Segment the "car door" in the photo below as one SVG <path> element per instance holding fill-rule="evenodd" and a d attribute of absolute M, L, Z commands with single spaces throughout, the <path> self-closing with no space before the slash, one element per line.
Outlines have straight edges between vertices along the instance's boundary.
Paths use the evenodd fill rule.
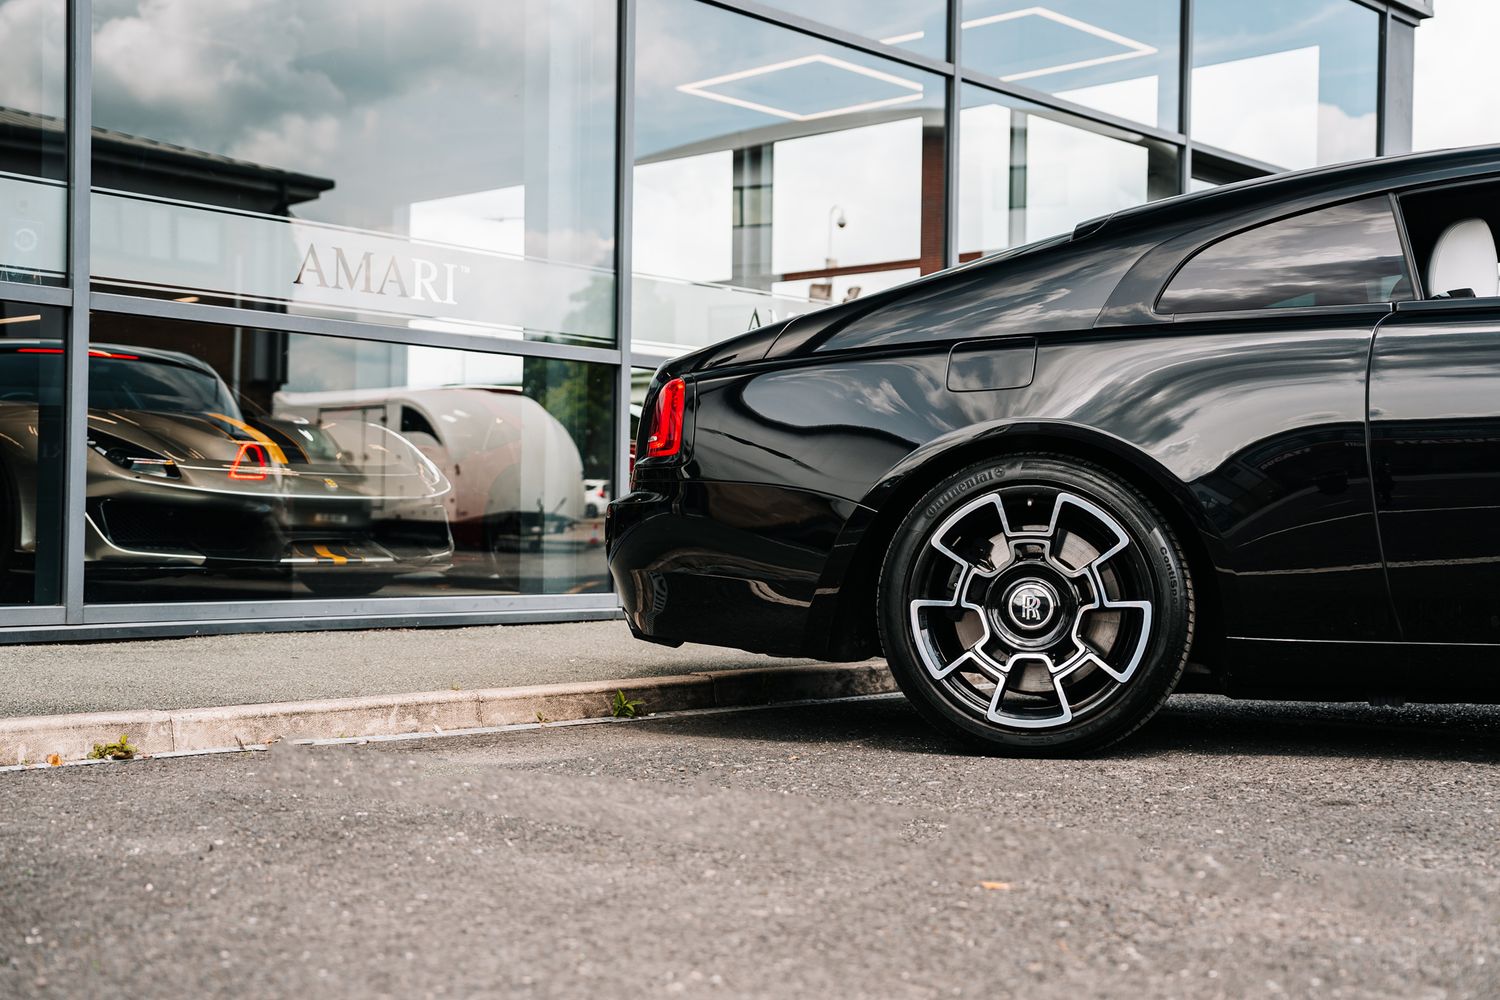
<path fill-rule="evenodd" d="M 1372 351 L 1369 404 L 1370 443 L 1379 523 L 1390 586 L 1405 640 L 1414 642 L 1500 643 L 1500 298 L 1454 298 L 1402 303 L 1378 328 Z"/>
<path fill-rule="evenodd" d="M 1159 384 L 1141 384 L 1136 389 L 1155 406 L 1190 386 L 1195 407 L 1175 407 L 1174 446 L 1200 457 L 1191 484 L 1216 537 L 1227 628 L 1240 639 L 1394 641 L 1399 635 L 1383 568 L 1368 460 L 1366 376 L 1375 327 L 1391 313 L 1391 302 L 1413 295 L 1404 251 L 1389 197 L 1381 192 L 1249 225 L 1235 215 L 1218 224 L 1242 227 L 1192 252 L 1169 279 L 1155 306 L 1181 332 L 1176 357 Z M 1181 258 L 1184 247 L 1163 244 L 1166 266 Z M 1188 248 L 1204 240 L 1201 230 L 1178 238 Z M 1144 440 L 1139 431 L 1121 430 L 1126 440 Z M 1136 294 L 1124 282 L 1115 296 Z"/>

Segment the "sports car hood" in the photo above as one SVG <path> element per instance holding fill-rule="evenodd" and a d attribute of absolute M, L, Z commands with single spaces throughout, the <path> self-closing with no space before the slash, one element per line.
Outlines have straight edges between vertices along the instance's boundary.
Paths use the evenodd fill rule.
<path fill-rule="evenodd" d="M 112 446 L 172 460 L 187 479 L 219 481 L 223 476 L 248 492 L 325 494 L 332 484 L 354 495 L 419 497 L 443 495 L 451 489 L 446 479 L 410 442 L 382 427 L 371 425 L 359 450 L 340 449 L 310 426 L 302 431 L 281 421 L 248 420 L 220 413 L 174 413 L 134 410 L 90 411 L 90 430 L 96 454 L 104 457 Z"/>

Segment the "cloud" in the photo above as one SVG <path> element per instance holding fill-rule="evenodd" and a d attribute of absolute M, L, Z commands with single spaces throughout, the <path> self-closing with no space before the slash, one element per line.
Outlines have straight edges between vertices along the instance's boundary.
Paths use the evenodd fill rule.
<path fill-rule="evenodd" d="M 94 0 L 94 122 L 107 128 L 334 180 L 334 189 L 295 210 L 300 216 L 352 226 L 401 231 L 409 203 L 524 184 L 536 189 L 537 225 L 561 231 L 611 231 L 612 142 L 599 140 L 614 125 L 614 0 L 429 0 L 373 4 L 307 0 Z M 598 263 L 597 241 L 584 240 L 577 249 L 586 263 Z"/>
<path fill-rule="evenodd" d="M 484 74 L 486 68 L 524 64 L 524 36 L 518 40 L 487 7 L 467 0 L 427 0 L 423 3 L 385 5 L 371 17 L 356 5 L 279 0 L 102 0 L 97 6 L 94 46 L 94 100 L 98 122 L 120 130 L 226 153 L 246 144 L 249 136 L 296 127 L 295 121 L 349 116 L 397 95 L 421 89 L 439 90 Z"/>
<path fill-rule="evenodd" d="M 1354 116 L 1336 104 L 1320 103 L 1318 107 L 1318 164 L 1331 164 L 1366 158 L 1376 155 L 1377 115 L 1375 110 Z"/>
<path fill-rule="evenodd" d="M 1492 0 L 1440 0 L 1436 15 L 1417 28 L 1415 46 L 1413 148 L 1417 150 L 1500 142 L 1500 61 L 1495 60 L 1495 40 L 1500 37 L 1500 6 Z"/>
<path fill-rule="evenodd" d="M 60 117 L 64 115 L 66 103 L 65 57 L 66 31 L 62 5 L 52 0 L 0 0 L 0 51 L 6 54 L 0 61 L 0 106 Z"/>

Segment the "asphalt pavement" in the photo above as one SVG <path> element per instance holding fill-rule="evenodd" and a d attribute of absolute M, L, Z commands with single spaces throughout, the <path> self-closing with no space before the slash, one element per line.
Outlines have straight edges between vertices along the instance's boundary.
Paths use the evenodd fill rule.
<path fill-rule="evenodd" d="M 245 634 L 164 639 L 0 647 L 0 675 L 11 680 L 0 687 L 0 718 L 143 709 L 168 710 L 434 691 L 467 690 L 675 675 L 704 671 L 811 663 L 701 645 L 671 648 L 634 639 L 622 620 L 557 624 Z"/>
<path fill-rule="evenodd" d="M 467 737 L 63 768 L 0 776 L 0 996 L 383 997 L 583 996 L 868 997 L 1493 997 L 1500 994 L 1500 886 L 1496 866 L 1500 709 L 1273 705 L 1195 696 L 1174 698 L 1162 715 L 1116 753 L 1087 761 L 1022 761 L 971 756 L 937 740 L 900 698 Z"/>

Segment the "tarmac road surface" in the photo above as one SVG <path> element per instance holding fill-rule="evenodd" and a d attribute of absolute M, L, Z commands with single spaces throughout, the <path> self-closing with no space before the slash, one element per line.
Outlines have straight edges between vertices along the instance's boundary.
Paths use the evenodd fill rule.
<path fill-rule="evenodd" d="M 1289 706 L 1181 696 L 1131 743 L 1103 759 L 1041 762 L 972 757 L 938 741 L 900 698 L 458 738 L 104 765 L 0 775 L 0 995 L 243 997 L 673 996 L 856 997 L 1492 997 L 1500 994 L 1499 709 Z"/>

